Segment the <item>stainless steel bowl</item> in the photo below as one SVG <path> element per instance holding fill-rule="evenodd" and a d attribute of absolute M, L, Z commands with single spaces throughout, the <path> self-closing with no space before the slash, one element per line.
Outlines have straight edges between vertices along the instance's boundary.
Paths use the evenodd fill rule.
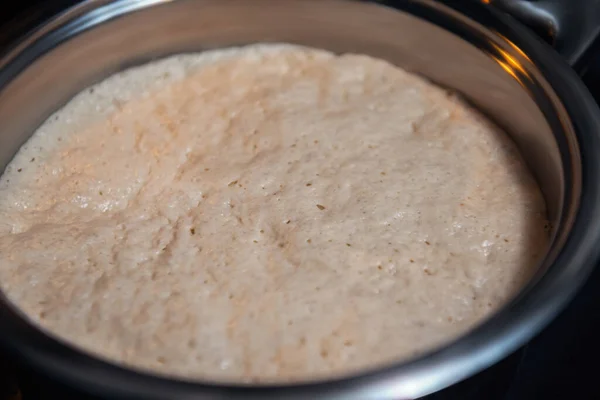
<path fill-rule="evenodd" d="M 488 366 L 515 350 L 548 323 L 574 294 L 597 262 L 600 248 L 600 165 L 595 156 L 600 153 L 600 112 L 580 80 L 558 54 L 506 15 L 478 3 L 420 0 L 395 1 L 394 7 L 368 2 L 341 0 L 116 0 L 89 0 L 35 30 L 0 61 L 0 162 L 4 168 L 24 142 L 46 118 L 84 88 L 124 68 L 167 55 L 256 42 L 290 42 L 341 52 L 357 52 L 383 58 L 458 92 L 505 129 L 516 142 L 537 179 L 546 198 L 553 229 L 553 245 L 535 277 L 508 305 L 468 334 L 445 347 L 408 362 L 377 369 L 343 379 L 274 386 L 248 385 L 221 385 L 217 383 L 183 381 L 124 368 L 85 353 L 38 329 L 3 297 L 0 308 L 1 343 L 31 365 L 70 384 L 111 397 L 199 399 L 210 398 L 292 398 L 397 399 L 416 398 L 441 389 L 467 377 Z"/>

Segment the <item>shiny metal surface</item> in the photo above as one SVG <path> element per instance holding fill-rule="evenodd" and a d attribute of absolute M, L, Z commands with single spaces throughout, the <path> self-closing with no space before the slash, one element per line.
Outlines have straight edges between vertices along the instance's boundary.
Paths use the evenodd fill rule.
<path fill-rule="evenodd" d="M 16 352 L 29 363 L 69 383 L 112 398 L 121 395 L 152 399 L 263 398 L 270 396 L 281 398 L 407 399 L 420 397 L 464 379 L 507 355 L 535 334 L 565 305 L 593 267 L 599 255 L 600 231 L 597 225 L 600 216 L 599 163 L 592 158 L 600 151 L 600 112 L 577 77 L 557 54 L 508 18 L 478 3 L 466 5 L 453 1 L 408 0 L 394 3 L 394 8 L 371 2 L 343 0 L 252 0 L 90 0 L 61 15 L 32 34 L 0 61 L 0 166 L 4 166 L 45 118 L 85 87 L 121 69 L 170 54 L 257 42 L 291 42 L 342 52 L 357 52 L 383 58 L 458 92 L 505 129 L 514 139 L 542 187 L 553 223 L 554 243 L 535 278 L 512 302 L 472 332 L 448 346 L 404 364 L 385 367 L 343 379 L 284 386 L 227 386 L 206 382 L 185 382 L 126 369 L 90 356 L 39 331 L 5 300 L 0 308 L 1 343 Z"/>
<path fill-rule="evenodd" d="M 525 0 L 483 0 L 483 1 L 509 13 L 533 29 L 541 36 L 550 42 L 565 59 L 571 65 L 577 68 L 578 61 L 590 47 L 600 34 L 600 0 L 539 0 L 535 1 Z"/>

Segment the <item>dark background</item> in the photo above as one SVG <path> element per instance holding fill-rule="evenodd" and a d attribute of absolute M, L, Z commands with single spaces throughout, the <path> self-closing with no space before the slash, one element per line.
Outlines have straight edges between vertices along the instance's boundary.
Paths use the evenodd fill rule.
<path fill-rule="evenodd" d="M 600 399 L 600 270 L 598 267 L 586 285 L 565 311 L 546 329 L 531 342 L 497 365 L 466 381 L 441 393 L 429 397 L 434 400 L 450 399 L 465 400 L 469 399 L 484 400 L 535 400 L 540 399 L 591 400 Z M 64 399 L 68 398 L 87 399 L 80 394 L 67 391 L 54 383 L 46 381 L 0 352 L 0 400 Z M 77 0 L 0 0 L 0 53 L 7 50 L 11 42 L 59 10 L 74 4 Z M 578 72 L 596 99 L 600 104 L 600 40 L 597 40 Z"/>

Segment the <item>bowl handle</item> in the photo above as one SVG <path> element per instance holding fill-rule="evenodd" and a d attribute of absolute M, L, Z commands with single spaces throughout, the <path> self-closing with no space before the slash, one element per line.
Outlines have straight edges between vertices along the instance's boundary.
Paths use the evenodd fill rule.
<path fill-rule="evenodd" d="M 576 71 L 581 71 L 587 61 L 588 54 L 595 42 L 600 40 L 600 1 L 593 0 L 482 0 L 482 2 L 509 14 L 532 29 L 555 48 Z"/>

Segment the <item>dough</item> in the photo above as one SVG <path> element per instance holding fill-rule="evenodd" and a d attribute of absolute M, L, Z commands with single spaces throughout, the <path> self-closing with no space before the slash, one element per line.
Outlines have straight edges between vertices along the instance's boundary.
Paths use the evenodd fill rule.
<path fill-rule="evenodd" d="M 0 179 L 0 287 L 39 326 L 72 344 L 119 363 L 171 375 L 231 382 L 286 382 L 335 376 L 402 361 L 451 341 L 481 322 L 512 296 L 533 273 L 548 244 L 544 198 L 509 137 L 457 97 L 386 62 L 361 55 L 335 55 L 325 51 L 289 45 L 265 44 L 171 57 L 120 73 L 86 90 L 47 120 L 22 148 Z"/>

